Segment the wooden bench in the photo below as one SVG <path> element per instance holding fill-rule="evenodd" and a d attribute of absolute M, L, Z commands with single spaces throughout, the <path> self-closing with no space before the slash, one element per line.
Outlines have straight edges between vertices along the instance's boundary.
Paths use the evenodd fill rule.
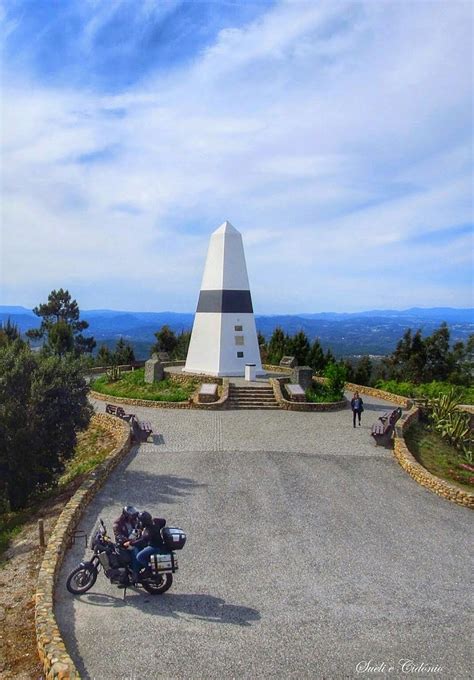
<path fill-rule="evenodd" d="M 146 421 L 139 421 L 134 415 L 131 422 L 133 436 L 136 441 L 143 442 L 147 441 L 149 436 L 153 431 L 152 427 L 150 423 Z"/>
<path fill-rule="evenodd" d="M 203 383 L 200 388 L 198 395 L 198 403 L 211 403 L 217 400 L 218 396 L 218 385 L 213 383 Z"/>
<path fill-rule="evenodd" d="M 107 413 L 114 415 L 122 419 L 130 422 L 134 418 L 135 418 L 134 414 L 127 414 L 121 406 L 117 406 L 112 404 L 107 404 L 105 409 Z"/>
<path fill-rule="evenodd" d="M 401 408 L 398 408 L 391 411 L 386 412 L 379 417 L 379 421 L 372 426 L 371 435 L 374 439 L 377 446 L 380 443 L 386 445 L 391 441 L 396 422 L 398 421 L 402 414 Z"/>

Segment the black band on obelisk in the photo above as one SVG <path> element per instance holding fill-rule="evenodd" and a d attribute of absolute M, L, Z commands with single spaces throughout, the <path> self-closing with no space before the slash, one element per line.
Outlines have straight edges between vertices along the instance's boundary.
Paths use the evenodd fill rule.
<path fill-rule="evenodd" d="M 197 308 L 197 313 L 253 313 L 253 309 L 250 290 L 201 290 Z"/>

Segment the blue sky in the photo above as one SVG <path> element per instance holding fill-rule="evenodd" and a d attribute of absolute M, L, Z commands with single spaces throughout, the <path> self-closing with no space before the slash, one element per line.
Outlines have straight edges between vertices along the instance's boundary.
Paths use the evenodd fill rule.
<path fill-rule="evenodd" d="M 227 218 L 243 233 L 255 310 L 260 313 L 339 311 L 417 306 L 472 306 L 472 3 L 463 1 L 397 0 L 186 1 L 172 0 L 0 0 L 0 18 L 3 36 L 2 73 L 2 175 L 0 304 L 36 305 L 53 288 L 68 287 L 82 308 L 194 311 L 210 233 Z"/>

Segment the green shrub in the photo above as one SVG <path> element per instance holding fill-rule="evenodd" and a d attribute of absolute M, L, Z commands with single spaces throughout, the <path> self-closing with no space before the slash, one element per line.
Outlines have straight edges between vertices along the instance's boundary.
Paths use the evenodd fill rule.
<path fill-rule="evenodd" d="M 378 388 L 401 396 L 419 398 L 425 398 L 432 399 L 448 393 L 455 387 L 459 395 L 460 403 L 469 404 L 474 404 L 474 387 L 454 386 L 449 383 L 437 381 L 416 385 L 411 382 L 401 382 L 394 380 L 378 380 L 375 385 Z"/>
<path fill-rule="evenodd" d="M 473 456 L 473 445 L 470 429 L 470 415 L 457 409 L 461 402 L 458 389 L 452 388 L 449 393 L 444 394 L 429 401 L 430 419 L 434 428 L 439 434 L 464 455 L 468 462 L 472 462 Z"/>
<path fill-rule="evenodd" d="M 347 369 L 342 363 L 329 363 L 324 372 L 324 376 L 327 382 L 326 383 L 329 394 L 337 395 L 337 400 L 342 399 L 344 394 L 344 388 L 347 377 Z"/>
<path fill-rule="evenodd" d="M 306 400 L 311 402 L 318 403 L 327 403 L 339 401 L 344 397 L 339 393 L 335 393 L 334 391 L 330 390 L 327 384 L 322 384 L 318 382 L 313 382 L 313 385 L 305 391 Z"/>

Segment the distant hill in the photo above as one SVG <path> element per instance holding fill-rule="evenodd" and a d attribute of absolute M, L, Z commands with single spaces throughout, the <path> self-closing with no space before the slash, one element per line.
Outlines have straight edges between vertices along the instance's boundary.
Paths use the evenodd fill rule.
<path fill-rule="evenodd" d="M 397 342 L 407 328 L 422 329 L 423 334 L 431 334 L 443 320 L 449 324 L 452 341 L 465 340 L 474 332 L 474 309 L 438 308 L 412 308 L 405 310 L 376 310 L 353 313 L 323 313 L 288 315 L 256 315 L 256 327 L 266 338 L 270 337 L 275 327 L 279 326 L 290 335 L 300 330 L 304 330 L 311 340 L 317 337 L 325 349 L 330 348 L 338 356 L 366 354 L 387 354 L 393 351 Z M 80 316 L 90 323 L 89 331 L 100 344 L 114 345 L 117 339 L 121 336 L 133 344 L 137 358 L 147 358 L 155 333 L 165 323 L 178 333 L 192 328 L 194 313 L 157 312 L 134 312 L 107 310 L 84 310 Z M 9 319 L 19 327 L 22 333 L 31 328 L 39 326 L 39 319 L 28 309 L 18 306 L 0 306 L 0 322 Z"/>

